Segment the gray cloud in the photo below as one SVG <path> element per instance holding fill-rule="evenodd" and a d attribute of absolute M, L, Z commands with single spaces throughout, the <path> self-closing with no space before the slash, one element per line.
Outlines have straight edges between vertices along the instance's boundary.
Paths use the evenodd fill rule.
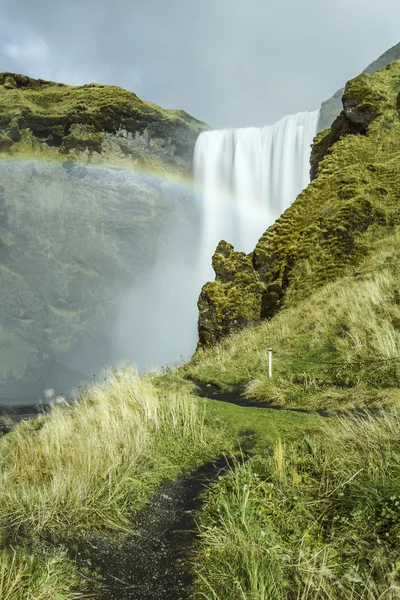
<path fill-rule="evenodd" d="M 387 49 L 399 41 L 397 24 L 400 16 L 399 0 L 337 0 L 333 3 L 326 0 L 245 0 L 67 0 L 0 0 L 0 69 L 21 72 L 34 76 L 78 84 L 94 81 L 118 85 L 134 91 L 141 97 L 166 107 L 181 108 L 216 127 L 270 124 L 286 114 L 313 109 Z"/>

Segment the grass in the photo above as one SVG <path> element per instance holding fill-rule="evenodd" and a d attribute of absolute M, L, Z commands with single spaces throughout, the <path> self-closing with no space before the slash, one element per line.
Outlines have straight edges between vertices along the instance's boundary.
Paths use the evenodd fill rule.
<path fill-rule="evenodd" d="M 198 519 L 200 537 L 194 560 L 196 578 L 192 597 L 217 600 L 325 599 L 397 598 L 397 539 L 400 528 L 397 512 L 400 494 L 396 487 L 400 466 L 400 413 L 392 412 L 378 420 L 370 418 L 354 420 L 333 419 L 326 421 L 317 415 L 240 407 L 189 395 L 194 385 L 182 379 L 180 369 L 171 369 L 167 374 L 151 373 L 140 379 L 129 365 L 121 371 L 110 371 L 107 383 L 90 387 L 78 405 L 55 408 L 50 415 L 20 424 L 0 442 L 1 475 L 0 520 L 3 553 L 0 597 L 8 600 L 20 598 L 74 600 L 84 595 L 84 581 L 60 545 L 97 530 L 129 532 L 131 515 L 146 503 L 152 491 L 164 480 L 189 471 L 222 452 L 235 453 L 235 445 L 246 442 L 246 462 L 237 455 L 236 465 L 205 491 L 206 504 Z"/>
<path fill-rule="evenodd" d="M 128 368 L 118 373 L 109 375 L 109 383 L 92 387 L 81 402 L 69 408 L 55 406 L 50 415 L 22 423 L 0 442 L 0 524 L 3 540 L 15 540 L 22 535 L 31 538 L 44 535 L 59 536 L 82 535 L 93 528 L 124 529 L 128 527 L 131 511 L 143 505 L 149 493 L 162 479 L 192 467 L 213 454 L 215 448 L 203 423 L 204 418 L 195 401 L 189 402 L 184 395 L 170 395 L 161 401 L 150 382 L 140 378 Z"/>
<path fill-rule="evenodd" d="M 393 412 L 380 419 L 346 419 L 325 422 L 321 435 L 302 437 L 295 441 L 279 440 L 271 447 L 244 464 L 240 462 L 207 491 L 207 503 L 199 519 L 200 539 L 196 562 L 197 581 L 194 597 L 209 600 L 242 600 L 371 599 L 400 597 L 400 565 L 398 561 L 400 526 L 399 510 L 400 502 L 400 412 Z"/>
<path fill-rule="evenodd" d="M 68 600 L 77 600 L 85 597 L 83 592 L 71 592 L 71 588 L 78 590 L 82 587 L 82 578 L 77 574 L 75 566 L 68 558 L 65 551 L 59 550 L 44 553 L 42 557 L 33 554 L 22 548 L 14 548 L 10 550 L 0 550 L 0 599 L 5 600 Z"/>
<path fill-rule="evenodd" d="M 52 600 L 59 595 L 60 600 L 74 600 L 84 593 L 84 581 L 62 548 L 93 532 L 130 533 L 132 515 L 147 503 L 152 493 L 165 480 L 187 473 L 223 452 L 233 453 L 237 442 L 249 435 L 248 451 L 254 454 L 283 435 L 294 440 L 305 431 L 314 432 L 319 430 L 321 421 L 319 417 L 283 411 L 272 413 L 255 408 L 250 410 L 188 395 L 193 387 L 172 370 L 167 378 L 155 372 L 140 378 L 128 364 L 123 370 L 110 370 L 106 383 L 89 386 L 78 404 L 54 407 L 50 413 L 19 424 L 7 435 L 0 439 L 0 547 L 3 553 L 0 592 L 2 600 L 25 598 Z"/>
<path fill-rule="evenodd" d="M 196 576 L 192 591 L 195 600 L 370 600 L 400 598 L 400 420 L 398 383 L 400 372 L 400 277 L 397 171 L 399 121 L 396 110 L 399 64 L 383 75 L 352 82 L 352 94 L 368 92 L 367 100 L 378 116 L 366 136 L 346 136 L 321 160 L 319 176 L 260 241 L 249 269 L 257 264 L 267 291 L 279 299 L 267 322 L 225 338 L 219 345 L 198 351 L 189 363 L 164 374 L 150 373 L 140 378 L 131 367 L 110 371 L 107 382 L 88 388 L 76 405 L 55 407 L 50 414 L 16 426 L 0 443 L 0 597 L 72 600 L 84 592 L 76 566 L 63 550 L 79 538 L 96 532 L 131 533 L 131 516 L 148 502 L 152 492 L 165 480 L 187 473 L 223 452 L 236 455 L 236 464 L 204 492 L 205 505 L 198 518 L 200 536 L 192 565 Z M 365 406 L 386 407 L 385 415 L 323 419 L 319 415 L 238 407 L 192 396 L 195 387 L 188 378 L 215 384 L 224 390 L 243 385 L 246 396 L 287 406 L 343 408 Z M 38 96 L 34 83 L 26 96 L 31 111 L 57 119 L 62 106 L 50 108 L 53 85 L 70 112 L 81 91 L 46 83 Z M 108 118 L 102 102 L 114 91 L 95 85 L 85 87 L 100 104 L 88 107 L 87 127 Z M 268 347 L 274 348 L 274 378 L 267 378 Z M 123 115 L 124 93 L 118 90 L 115 107 Z M 7 93 L 20 94 L 7 78 Z M 385 111 L 381 114 L 378 100 L 382 92 Z M 245 287 L 248 283 L 239 271 L 237 280 Z M 176 112 L 172 120 L 190 119 Z M 283 296 L 274 286 L 280 279 Z"/>

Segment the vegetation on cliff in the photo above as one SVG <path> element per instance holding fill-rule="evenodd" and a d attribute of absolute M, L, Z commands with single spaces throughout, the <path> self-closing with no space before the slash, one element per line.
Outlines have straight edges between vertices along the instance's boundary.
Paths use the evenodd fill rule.
<path fill-rule="evenodd" d="M 110 139 L 114 142 L 114 154 L 120 154 L 141 165 L 159 160 L 164 167 L 190 172 L 192 154 L 196 138 L 207 126 L 181 110 L 167 110 L 140 99 L 132 92 L 113 86 L 93 83 L 81 86 L 74 86 L 32 78 L 22 75 L 4 72 L 0 74 L 0 151 L 15 154 L 32 150 L 46 152 L 55 147 L 62 156 L 79 156 L 85 153 L 100 158 L 105 155 Z"/>
<path fill-rule="evenodd" d="M 241 461 L 207 491 L 207 503 L 199 519 L 200 535 L 195 566 L 197 577 L 193 595 L 210 600 L 296 599 L 357 600 L 399 597 L 399 434 L 399 411 L 400 394 L 399 245 L 400 240 L 398 163 L 400 156 L 400 65 L 399 61 L 372 75 L 363 75 L 348 83 L 343 98 L 343 111 L 332 127 L 317 136 L 312 154 L 313 181 L 284 215 L 265 233 L 250 256 L 241 256 L 230 247 L 221 271 L 221 251 L 227 244 L 220 243 L 213 261 L 217 281 L 206 285 L 199 300 L 202 345 L 190 362 L 179 370 L 179 375 L 230 390 L 240 383 L 247 397 L 286 406 L 324 408 L 375 407 L 380 409 L 325 421 L 320 430 L 293 440 L 284 434 L 276 443 L 267 444 L 245 463 Z M 265 287 L 256 293 L 240 280 L 239 264 L 245 265 L 246 280 Z M 268 378 L 268 347 L 274 348 L 273 378 Z M 254 322 L 254 306 L 258 307 L 258 325 L 235 331 Z M 230 319 L 242 305 L 242 321 Z"/>
<path fill-rule="evenodd" d="M 399 597 L 400 578 L 399 557 L 400 450 L 398 413 L 400 353 L 400 229 L 398 163 L 400 156 L 400 62 L 382 71 L 357 78 L 346 86 L 343 112 L 332 128 L 318 136 L 313 151 L 314 180 L 284 215 L 266 232 L 251 255 L 240 254 L 222 240 L 212 260 L 217 280 L 205 286 L 199 301 L 201 346 L 188 364 L 140 378 L 130 369 L 110 372 L 108 382 L 88 388 L 77 405 L 55 408 L 51 414 L 18 426 L 0 441 L 0 518 L 1 544 L 0 595 L 6 599 L 74 600 L 84 593 L 85 581 L 66 551 L 69 543 L 94 531 L 130 531 L 130 517 L 162 482 L 225 452 L 236 453 L 237 464 L 204 491 L 205 505 L 198 518 L 199 539 L 190 567 L 196 576 L 190 597 L 208 600 L 360 600 Z M 379 407 L 381 411 L 340 417 L 331 411 L 329 421 L 315 414 L 239 407 L 208 399 L 194 398 L 195 386 L 189 378 L 231 389 L 235 383 L 245 386 L 245 395 L 262 401 L 300 407 L 347 408 L 353 406 Z M 274 378 L 267 378 L 268 347 L 274 348 Z M 245 454 L 234 449 L 245 438 Z"/>

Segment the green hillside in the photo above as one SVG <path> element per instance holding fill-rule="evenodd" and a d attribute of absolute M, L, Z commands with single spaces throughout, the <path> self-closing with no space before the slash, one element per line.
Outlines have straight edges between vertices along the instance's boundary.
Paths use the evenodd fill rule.
<path fill-rule="evenodd" d="M 0 74 L 0 150 L 15 154 L 32 150 L 43 153 L 55 147 L 62 156 L 77 157 L 88 155 L 98 160 L 106 154 L 116 155 L 141 164 L 161 163 L 162 167 L 190 173 L 193 148 L 197 135 L 208 127 L 181 110 L 166 110 L 152 103 L 143 101 L 132 92 L 113 86 L 93 83 L 81 86 L 72 86 L 5 72 Z"/>
<path fill-rule="evenodd" d="M 341 116 L 315 140 L 312 157 L 313 181 L 276 223 L 263 235 L 252 254 L 244 255 L 222 240 L 213 258 L 216 280 L 205 285 L 199 300 L 200 345 L 189 364 L 140 376 L 129 366 L 109 369 L 104 382 L 94 382 L 81 391 L 78 402 L 54 407 L 49 414 L 19 424 L 0 440 L 0 596 L 6 600 L 75 600 L 107 594 L 114 597 L 184 597 L 199 600 L 398 600 L 400 585 L 400 485 L 399 389 L 400 344 L 400 191 L 398 167 L 400 159 L 400 61 L 372 75 L 362 75 L 346 85 Z M 60 229 L 50 218 L 50 207 L 66 202 L 50 185 L 48 208 L 43 212 L 43 185 L 36 199 L 15 193 L 0 204 L 3 240 L 1 276 L 19 285 L 4 304 L 9 311 L 35 306 L 35 318 L 20 325 L 28 330 L 42 318 L 42 304 L 55 315 L 55 323 L 80 322 L 73 310 L 49 300 L 50 284 L 41 303 L 32 304 L 29 285 L 41 259 L 61 277 L 68 260 L 75 269 L 74 246 L 83 257 L 88 250 L 85 237 L 98 243 L 98 231 L 103 231 L 104 256 L 123 257 L 123 252 L 112 254 L 111 233 L 98 225 L 99 203 L 87 204 L 87 221 L 95 223 L 93 239 L 71 215 L 67 241 L 53 264 Z M 198 383 L 213 384 L 242 401 L 241 394 L 261 403 L 246 407 L 216 400 L 208 386 L 210 399 L 196 397 Z M 264 403 L 304 408 L 347 409 L 365 407 L 379 410 L 319 414 L 288 410 L 270 410 Z M 29 222 L 44 215 L 47 228 L 34 242 L 24 228 L 25 207 L 29 206 Z M 90 168 L 75 164 L 63 168 L 66 176 L 95 183 Z M 91 254 L 83 265 L 85 276 L 104 281 Z M 17 248 L 24 248 L 25 271 L 17 271 Z M 166 596 L 164 585 L 177 573 L 183 576 Z M 140 214 L 144 224 L 150 217 L 145 208 L 151 201 L 143 198 Z M 268 350 L 273 347 L 273 377 L 268 378 Z M 130 228 L 141 221 L 137 215 L 123 214 Z M 124 209 L 113 197 L 110 215 Z M 208 474 L 199 487 L 198 466 Z M 110 199 L 103 197 L 102 212 L 110 208 Z M 71 303 L 66 285 L 60 297 Z M 75 190 L 66 206 L 73 207 L 77 196 Z M 98 555 L 106 558 L 96 571 Z M 116 261 L 106 267 L 114 273 Z M 222 471 L 223 456 L 229 463 Z"/>
<path fill-rule="evenodd" d="M 199 300 L 199 324 L 200 346 L 187 371 L 198 379 L 226 385 L 233 383 L 246 384 L 252 396 L 281 403 L 301 404 L 306 394 L 312 404 L 331 406 L 345 400 L 349 404 L 376 402 L 379 392 L 361 393 L 359 386 L 363 383 L 385 388 L 397 388 L 399 372 L 396 358 L 400 356 L 399 319 L 399 276 L 398 243 L 400 222 L 398 164 L 400 157 L 400 119 L 399 114 L 400 62 L 396 62 L 373 75 L 362 75 L 347 84 L 343 99 L 343 111 L 331 128 L 316 137 L 311 160 L 315 178 L 292 205 L 260 239 L 253 253 L 247 257 L 221 242 L 213 258 L 216 280 L 205 285 Z M 272 384 L 266 377 L 266 350 L 271 345 L 277 350 L 276 367 L 277 378 Z M 345 394 L 344 386 L 358 386 L 359 395 Z M 255 327 L 236 334 L 247 325 Z M 279 358 L 279 352 L 290 356 Z"/>

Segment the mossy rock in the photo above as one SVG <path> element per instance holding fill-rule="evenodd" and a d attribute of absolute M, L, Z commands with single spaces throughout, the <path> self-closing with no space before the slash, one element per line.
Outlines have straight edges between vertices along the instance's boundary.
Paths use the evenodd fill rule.
<path fill-rule="evenodd" d="M 219 249 L 213 259 L 216 281 L 205 286 L 200 297 L 199 331 L 201 344 L 209 344 L 238 328 L 274 316 L 282 307 L 293 305 L 330 281 L 355 270 L 368 254 L 371 239 L 375 240 L 385 236 L 400 223 L 400 185 L 397 165 L 400 158 L 400 123 L 398 98 L 400 91 L 400 62 L 396 62 L 372 75 L 363 75 L 347 83 L 343 99 L 343 110 L 330 129 L 320 133 L 315 140 L 312 154 L 313 180 L 290 207 L 261 238 L 252 254 L 240 259 L 232 253 L 224 256 Z M 236 313 L 245 314 L 249 306 L 249 315 L 237 320 Z M 244 279 L 239 285 L 241 268 Z"/>
<path fill-rule="evenodd" d="M 219 244 L 213 257 L 212 263 L 216 274 L 216 281 L 206 284 L 203 288 L 198 302 L 199 314 L 199 345 L 213 345 L 224 336 L 256 323 L 260 320 L 263 296 L 266 287 L 258 280 L 251 263 L 251 256 L 240 252 L 235 252 L 233 246 L 223 240 Z"/>
<path fill-rule="evenodd" d="M 319 118 L 318 131 L 322 131 L 329 128 L 342 111 L 342 97 L 344 92 L 344 88 L 341 88 L 329 99 L 323 102 L 320 109 L 320 114 Z M 393 62 L 400 59 L 400 43 L 391 48 L 380 56 L 380 57 L 365 68 L 362 74 L 372 74 L 384 68 Z"/>

